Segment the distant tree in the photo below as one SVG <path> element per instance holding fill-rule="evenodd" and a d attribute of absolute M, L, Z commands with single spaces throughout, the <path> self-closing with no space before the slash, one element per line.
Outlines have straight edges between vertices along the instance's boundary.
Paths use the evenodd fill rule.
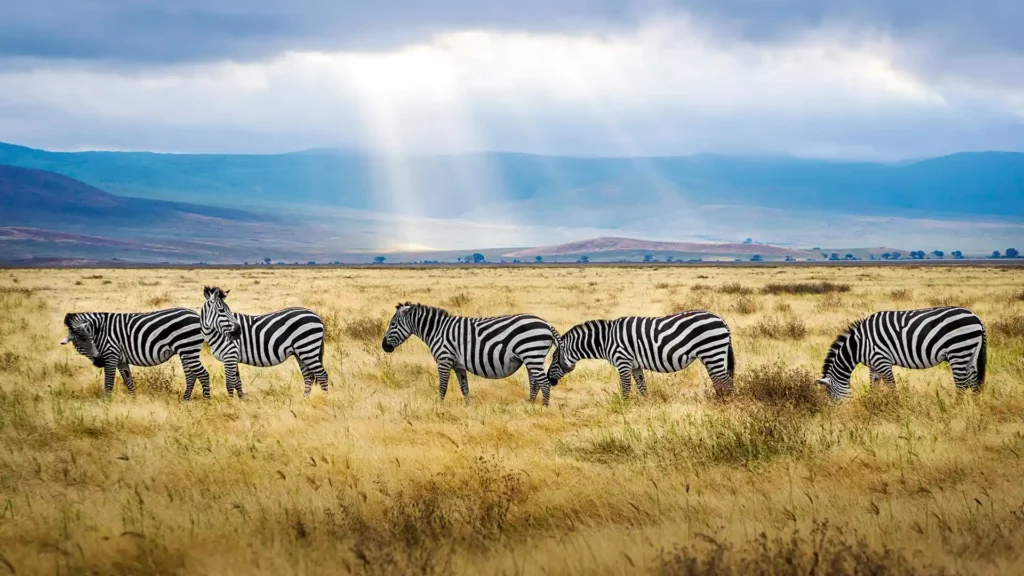
<path fill-rule="evenodd" d="M 746 238 L 743 243 L 746 244 L 750 244 L 753 242 L 752 238 Z"/>
<path fill-rule="evenodd" d="M 909 256 L 913 259 L 924 259 L 925 255 L 924 251 L 912 251 Z"/>
<path fill-rule="evenodd" d="M 386 261 L 386 257 L 382 256 L 376 256 L 372 261 L 376 264 L 381 264 Z"/>
<path fill-rule="evenodd" d="M 785 259 L 786 262 L 794 262 L 796 259 L 792 256 L 786 256 Z"/>
<path fill-rule="evenodd" d="M 653 260 L 653 255 L 651 254 L 645 254 L 643 257 L 643 261 L 646 262 L 652 262 Z"/>
<path fill-rule="evenodd" d="M 837 253 L 834 252 L 829 255 L 829 260 L 834 261 L 836 261 L 840 259 L 838 253 Z"/>
<path fill-rule="evenodd" d="M 589 263 L 589 257 L 585 255 L 583 256 L 581 256 L 577 262 L 580 263 Z"/>
<path fill-rule="evenodd" d="M 753 255 L 750 259 L 750 261 L 756 262 L 760 262 L 764 260 L 763 259 L 761 255 Z"/>
<path fill-rule="evenodd" d="M 316 265 L 316 262 L 314 261 L 309 261 L 308 260 L 307 265 Z"/>
<path fill-rule="evenodd" d="M 272 260 L 270 257 L 266 257 L 263 259 L 263 263 L 267 265 L 271 264 Z"/>
<path fill-rule="evenodd" d="M 892 253 L 891 254 L 891 258 L 894 259 L 898 259 L 903 255 L 899 252 L 894 252 Z"/>
<path fill-rule="evenodd" d="M 1001 255 L 999 251 L 997 250 L 995 251 L 993 251 L 990 257 L 993 258 L 1001 258 Z"/>
<path fill-rule="evenodd" d="M 881 258 L 887 260 L 891 258 L 892 256 L 892 254 L 888 252 L 884 252 L 886 253 L 881 254 Z"/>
<path fill-rule="evenodd" d="M 543 261 L 543 260 L 542 256 L 536 256 L 535 258 L 535 262 L 539 263 Z"/>
<path fill-rule="evenodd" d="M 1019 251 L 1015 248 L 1008 248 L 1005 252 L 1005 257 L 1008 258 L 1018 258 L 1019 256 Z"/>
<path fill-rule="evenodd" d="M 957 250 L 950 253 L 954 259 L 963 259 L 964 257 L 962 251 Z"/>
<path fill-rule="evenodd" d="M 821 249 L 822 248 L 816 246 L 812 248 L 812 251 L 820 251 Z"/>
<path fill-rule="evenodd" d="M 667 256 L 666 258 L 666 262 L 673 262 L 673 257 L 671 256 Z"/>
<path fill-rule="evenodd" d="M 854 255 L 852 253 L 848 253 L 844 255 L 844 259 L 847 260 L 854 260 L 856 259 Z"/>
<path fill-rule="evenodd" d="M 933 250 L 932 253 L 936 258 L 942 259 L 944 256 L 944 251 L 940 250 Z"/>
<path fill-rule="evenodd" d="M 516 264 L 522 263 L 519 261 L 521 260 L 516 259 L 513 259 L 513 263 Z"/>
<path fill-rule="evenodd" d="M 474 253 L 471 258 L 474 263 L 482 263 L 486 261 L 485 256 L 479 253 Z"/>

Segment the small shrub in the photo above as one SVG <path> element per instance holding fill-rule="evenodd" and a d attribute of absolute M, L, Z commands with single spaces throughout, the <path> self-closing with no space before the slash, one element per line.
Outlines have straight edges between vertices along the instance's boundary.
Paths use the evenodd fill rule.
<path fill-rule="evenodd" d="M 9 372 L 15 372 L 19 367 L 21 363 L 21 357 L 18 355 L 10 351 L 3 351 L 0 355 L 0 371 Z"/>
<path fill-rule="evenodd" d="M 1020 301 L 1024 302 L 1024 290 L 1020 290 L 1012 294 L 1011 299 L 1016 301 Z"/>
<path fill-rule="evenodd" d="M 946 294 L 929 299 L 929 305 L 935 307 L 969 307 L 974 304 L 974 299 L 966 297 L 962 294 Z"/>
<path fill-rule="evenodd" d="M 792 308 L 790 304 L 786 302 L 779 302 L 775 304 L 774 309 L 778 312 L 787 314 L 792 312 Z"/>
<path fill-rule="evenodd" d="M 733 464 L 744 464 L 759 461 L 766 461 L 782 456 L 803 453 L 810 447 L 803 420 L 784 411 L 755 407 L 742 413 L 730 416 L 709 413 L 701 417 L 692 437 L 684 438 L 684 443 L 697 458 L 708 463 Z"/>
<path fill-rule="evenodd" d="M 135 368 L 132 372 L 133 378 L 137 391 L 149 393 L 156 395 L 175 395 L 183 385 L 175 376 L 174 371 L 169 364 L 164 364 L 159 366 L 148 368 Z M 195 385 L 199 387 L 199 381 Z"/>
<path fill-rule="evenodd" d="M 874 384 L 863 395 L 858 398 L 858 405 L 869 417 L 880 418 L 890 420 L 897 420 L 909 409 L 912 399 L 908 389 L 904 386 L 891 386 L 883 384 Z"/>
<path fill-rule="evenodd" d="M 992 332 L 1001 336 L 1015 338 L 1024 337 L 1024 315 L 1017 314 L 1012 316 L 1002 318 L 991 325 Z"/>
<path fill-rule="evenodd" d="M 740 373 L 737 386 L 740 394 L 763 404 L 779 407 L 787 407 L 809 412 L 818 412 L 825 407 L 828 401 L 825 391 L 816 383 L 816 376 L 805 367 L 791 368 L 784 365 L 780 360 L 774 363 L 758 366 Z"/>
<path fill-rule="evenodd" d="M 167 293 L 156 295 L 145 301 L 147 305 L 154 308 L 166 305 L 171 301 L 170 297 Z"/>
<path fill-rule="evenodd" d="M 918 573 L 904 554 L 885 545 L 873 546 L 863 537 L 846 535 L 843 530 L 832 528 L 827 521 L 816 520 L 807 538 L 795 530 L 789 538 L 777 537 L 770 539 L 764 532 L 740 545 L 720 541 L 708 536 L 672 550 L 662 552 L 655 561 L 654 573 L 664 575 L 707 576 L 716 575 L 740 576 L 745 575 L 788 575 L 805 574 L 817 576 L 863 575 L 894 576 L 911 576 Z M 943 573 L 934 569 L 925 572 Z"/>
<path fill-rule="evenodd" d="M 387 328 L 387 324 L 384 319 L 377 317 L 364 317 L 347 322 L 344 327 L 344 334 L 351 339 L 366 344 L 373 344 L 382 340 Z"/>
<path fill-rule="evenodd" d="M 808 294 L 844 293 L 850 291 L 850 286 L 847 284 L 836 284 L 825 281 L 820 282 L 799 283 L 770 283 L 763 287 L 761 293 L 774 295 L 787 294 L 793 295 Z"/>
<path fill-rule="evenodd" d="M 752 289 L 744 286 L 739 283 L 729 283 L 719 287 L 718 291 L 723 294 L 742 295 L 749 295 L 753 293 Z"/>
<path fill-rule="evenodd" d="M 695 292 L 706 292 L 711 290 L 711 287 L 706 284 L 696 283 L 691 286 L 691 290 Z"/>
<path fill-rule="evenodd" d="M 760 305 L 756 300 L 748 296 L 741 296 L 736 302 L 734 306 L 734 310 L 739 313 L 745 315 L 754 313 L 760 310 Z"/>
<path fill-rule="evenodd" d="M 895 301 L 908 301 L 912 299 L 913 295 L 913 290 L 906 288 L 899 288 L 891 290 L 890 294 L 890 298 Z"/>
<path fill-rule="evenodd" d="M 103 279 L 103 275 L 90 275 L 82 278 L 84 280 L 99 280 Z"/>
<path fill-rule="evenodd" d="M 833 292 L 834 293 L 828 293 L 816 304 L 816 308 L 820 310 L 836 310 L 844 308 L 846 304 L 842 297 L 838 294 Z"/>
<path fill-rule="evenodd" d="M 447 308 L 462 309 L 469 305 L 472 300 L 470 294 L 463 292 L 459 292 L 446 299 L 442 303 L 442 307 Z"/>
<path fill-rule="evenodd" d="M 762 318 L 758 323 L 753 326 L 752 331 L 753 335 L 764 338 L 777 339 L 801 340 L 806 336 L 808 331 L 805 324 L 799 318 L 791 317 L 783 321 L 776 317 Z"/>

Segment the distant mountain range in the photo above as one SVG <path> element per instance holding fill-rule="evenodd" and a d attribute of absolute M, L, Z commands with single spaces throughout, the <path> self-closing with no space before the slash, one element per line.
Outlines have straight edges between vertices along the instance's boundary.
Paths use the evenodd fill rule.
<path fill-rule="evenodd" d="M 931 216 L 972 214 L 1024 217 L 1024 154 L 1008 152 L 964 153 L 907 163 L 889 164 L 774 158 L 740 158 L 709 155 L 637 158 L 576 158 L 506 153 L 484 153 L 453 156 L 415 157 L 396 163 L 359 153 L 326 151 L 271 155 L 162 154 L 127 152 L 50 152 L 0 143 L 0 164 L 42 169 L 66 175 L 116 195 L 224 206 L 319 205 L 369 210 L 394 208 L 408 194 L 422 199 L 423 215 L 452 215 L 472 207 L 470 200 L 480 198 L 506 203 L 541 202 L 580 204 L 662 203 L 669 200 L 789 209 L 812 210 L 846 214 Z"/>
<path fill-rule="evenodd" d="M 185 155 L 136 152 L 48 152 L 0 142 L 0 261 L 24 258 L 120 258 L 150 261 L 370 261 L 375 254 L 385 254 L 389 261 L 450 260 L 480 251 L 490 260 L 532 258 L 571 260 L 586 254 L 593 260 L 640 259 L 649 253 L 661 258 L 821 258 L 808 247 L 861 246 L 841 251 L 863 257 L 886 251 L 863 246 L 906 246 L 908 250 L 986 253 L 1018 244 L 1024 239 L 1024 154 L 995 152 L 961 154 L 898 164 L 767 158 L 738 158 L 708 155 L 640 158 L 580 158 L 494 153 L 388 159 L 352 152 L 317 150 L 275 155 Z"/>

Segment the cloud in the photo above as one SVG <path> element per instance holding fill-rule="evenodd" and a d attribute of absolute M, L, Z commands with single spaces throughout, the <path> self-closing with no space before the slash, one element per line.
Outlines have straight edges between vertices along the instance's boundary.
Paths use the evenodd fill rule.
<path fill-rule="evenodd" d="M 1020 113 L 1024 110 L 1024 90 L 933 81 L 899 65 L 903 48 L 889 37 L 817 32 L 769 44 L 723 39 L 694 17 L 680 17 L 604 35 L 475 31 L 453 32 L 389 51 L 293 51 L 256 61 L 215 61 L 129 68 L 77 61 L 24 60 L 0 71 L 0 111 L 6 139 L 45 147 L 266 152 L 321 146 L 368 148 L 394 155 L 499 149 L 568 154 L 635 155 L 710 152 L 768 153 L 834 157 L 895 158 L 978 148 L 1020 149 L 1024 144 Z"/>

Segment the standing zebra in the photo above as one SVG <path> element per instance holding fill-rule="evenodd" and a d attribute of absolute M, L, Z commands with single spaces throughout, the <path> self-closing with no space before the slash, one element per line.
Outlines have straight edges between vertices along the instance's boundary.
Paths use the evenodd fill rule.
<path fill-rule="evenodd" d="M 872 382 L 879 380 L 894 386 L 893 366 L 918 369 L 931 368 L 947 360 L 951 368 L 956 386 L 960 389 L 972 388 L 977 391 L 984 384 L 987 349 L 986 331 L 980 318 L 967 309 L 957 306 L 904 311 L 881 311 L 855 322 L 835 340 L 826 356 L 822 378 L 817 382 L 823 384 L 834 399 L 846 397 L 852 393 L 850 385 L 851 374 L 859 363 L 869 366 Z"/>
<path fill-rule="evenodd" d="M 573 327 L 561 337 L 548 371 L 548 378 L 553 386 L 582 359 L 606 359 L 618 370 L 623 397 L 629 397 L 631 375 L 641 396 L 646 396 L 647 391 L 643 373 L 644 369 L 667 373 L 683 370 L 697 358 L 703 363 L 718 394 L 723 395 L 732 391 L 735 361 L 729 328 L 720 317 L 706 311 L 687 311 L 663 317 L 623 317 L 612 320 L 591 320 Z"/>
<path fill-rule="evenodd" d="M 382 342 L 382 350 L 391 353 L 413 334 L 426 343 L 438 365 L 439 399 L 443 400 L 446 395 L 450 372 L 454 369 L 465 403 L 469 404 L 468 372 L 485 378 L 494 379 L 509 377 L 525 364 L 529 377 L 531 402 L 535 401 L 538 391 L 542 392 L 543 406 L 548 406 L 550 397 L 550 385 L 544 374 L 544 362 L 550 347 L 557 342 L 558 332 L 548 323 L 537 316 L 526 314 L 481 318 L 454 316 L 442 309 L 420 304 L 403 303 L 398 304 Z"/>
<path fill-rule="evenodd" d="M 317 381 L 324 392 L 328 390 L 328 375 L 323 365 L 323 356 L 325 329 L 322 319 L 312 311 L 304 308 L 289 308 L 261 315 L 234 314 L 224 300 L 229 292 L 216 287 L 204 287 L 205 302 L 201 314 L 202 333 L 210 347 L 213 355 L 224 364 L 227 393 L 232 396 L 236 390 L 240 399 L 244 396 L 238 369 L 238 363 L 261 367 L 269 367 L 283 363 L 291 356 L 295 356 L 304 380 L 304 395 L 309 396 L 313 380 Z"/>
<path fill-rule="evenodd" d="M 162 364 L 175 355 L 179 356 L 186 379 L 186 386 L 183 399 L 190 400 L 196 379 L 200 380 L 204 399 L 210 397 L 209 374 L 200 361 L 203 340 L 199 315 L 194 311 L 182 307 L 143 313 L 67 313 L 63 321 L 69 334 L 60 344 L 64 345 L 71 342 L 79 353 L 91 360 L 94 366 L 104 368 L 104 391 L 109 394 L 113 391 L 116 371 L 120 371 L 128 393 L 134 393 L 134 383 L 130 369 L 131 365 L 150 367 Z"/>

